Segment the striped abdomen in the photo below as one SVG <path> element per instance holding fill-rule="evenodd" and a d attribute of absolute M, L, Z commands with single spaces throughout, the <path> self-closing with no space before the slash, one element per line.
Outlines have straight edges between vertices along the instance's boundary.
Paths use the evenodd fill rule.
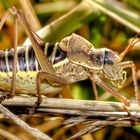
<path fill-rule="evenodd" d="M 16 89 L 16 93 L 25 94 L 36 94 L 36 77 L 39 70 L 41 70 L 37 60 L 36 59 L 35 54 L 32 47 L 31 46 L 27 46 L 25 47 L 19 47 L 18 50 L 18 60 L 17 64 L 16 83 L 15 87 Z M 70 62 L 67 57 L 64 53 L 58 46 L 58 44 L 53 45 L 49 44 L 47 44 L 41 47 L 46 55 L 53 65 L 54 68 L 57 74 L 62 76 L 66 78 L 71 78 L 71 81 L 76 81 L 83 80 L 87 78 L 84 73 L 85 73 L 85 69 L 82 66 L 76 65 Z M 13 69 L 13 61 L 14 51 L 15 50 L 11 49 L 9 50 L 1 51 L 0 54 L 0 91 L 6 91 L 10 92 L 11 90 L 12 73 Z M 54 87 L 48 84 L 47 80 L 43 80 L 42 84 L 40 86 L 41 92 L 42 94 L 55 93 L 60 93 L 61 89 L 60 87 Z"/>
<path fill-rule="evenodd" d="M 36 76 L 40 67 L 37 60 L 36 59 L 35 54 L 32 47 L 30 46 L 19 47 L 18 50 L 18 60 L 17 64 L 16 83 L 15 87 L 16 89 L 16 93 L 25 94 L 36 94 Z M 9 92 L 11 91 L 11 84 L 13 67 L 14 51 L 14 49 L 8 49 L 10 50 L 0 51 L 0 91 Z M 58 66 L 61 67 L 61 61 L 64 60 L 64 62 L 66 57 L 65 54 L 61 52 L 57 46 L 57 44 L 53 45 L 52 45 L 48 43 L 47 44 L 41 47 L 51 62 L 52 62 L 53 66 L 57 68 Z M 61 88 L 53 87 L 48 84 L 44 81 L 45 82 L 41 84 L 41 92 L 42 94 L 55 93 L 59 93 L 61 90 Z"/>
<path fill-rule="evenodd" d="M 40 70 L 40 67 L 36 58 L 35 59 L 35 54 L 33 50 L 32 46 L 26 46 L 22 47 L 19 47 L 17 51 L 18 51 L 18 54 L 17 71 L 36 71 Z M 48 59 L 53 63 L 51 64 L 55 64 L 65 59 L 66 58 L 65 54 L 60 51 L 58 47 L 58 43 L 54 44 L 52 44 L 46 43 L 45 45 L 41 47 L 46 55 L 47 55 Z M 3 72 L 9 72 L 13 71 L 13 65 L 14 53 L 14 49 L 10 49 L 8 50 L 0 51 L 0 71 Z"/>

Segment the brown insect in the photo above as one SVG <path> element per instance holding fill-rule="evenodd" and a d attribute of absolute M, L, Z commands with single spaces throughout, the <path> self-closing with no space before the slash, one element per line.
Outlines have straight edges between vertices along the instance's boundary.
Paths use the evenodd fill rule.
<path fill-rule="evenodd" d="M 4 55 L 6 59 L 0 61 L 7 62 L 0 66 L 0 76 L 3 76 L 2 73 L 12 72 L 12 81 L 11 79 L 12 84 L 11 92 L 10 96 L 13 96 L 15 92 L 23 92 L 23 94 L 25 89 L 29 93 L 31 89 L 35 89 L 31 91 L 38 93 L 38 99 L 34 107 L 33 111 L 38 107 L 42 100 L 41 95 L 42 92 L 47 92 L 47 87 L 43 90 L 41 87 L 41 79 L 46 79 L 44 84 L 47 84 L 55 89 L 56 87 L 60 87 L 63 85 L 74 83 L 78 81 L 85 80 L 89 78 L 94 86 L 95 82 L 97 84 L 117 98 L 127 106 L 131 103 L 123 96 L 118 92 L 114 90 L 110 87 L 104 82 L 100 79 L 99 74 L 103 74 L 107 79 L 111 81 L 114 86 L 121 87 L 126 79 L 126 71 L 123 70 L 126 68 L 132 68 L 132 73 L 134 85 L 136 100 L 140 105 L 140 99 L 137 80 L 136 72 L 136 68 L 135 64 L 131 61 L 121 62 L 124 57 L 131 48 L 135 44 L 139 41 L 134 39 L 120 55 L 113 51 L 109 49 L 105 48 L 96 49 L 92 44 L 85 39 L 78 35 L 73 33 L 73 34 L 63 39 L 59 42 L 52 46 L 52 51 L 51 55 L 46 49 L 51 47 L 46 43 L 40 39 L 40 37 L 32 30 L 31 26 L 28 22 L 22 11 L 18 10 L 13 7 L 8 10 L 3 17 L 0 23 L 0 29 L 1 29 L 5 21 L 10 13 L 15 16 L 15 40 L 14 51 L 12 51 L 13 59 L 12 58 L 13 63 L 12 68 L 8 69 L 9 65 L 9 61 L 8 57 L 11 50 L 7 51 L 3 51 L 2 55 Z M 33 49 L 32 50 L 35 54 L 31 59 L 25 58 L 26 61 L 22 62 L 22 65 L 20 65 L 18 54 L 21 54 L 21 48 L 17 49 L 17 20 L 21 23 L 29 37 L 32 44 Z M 22 76 L 20 80 L 16 77 L 18 73 L 22 73 L 27 74 L 25 73 L 31 74 L 29 73 L 35 72 L 34 76 L 29 76 L 33 79 L 37 79 L 30 85 L 30 89 L 20 83 L 25 82 L 27 77 Z M 4 87 L 0 90 L 8 90 L 9 88 Z M 35 63 L 39 63 L 40 67 L 35 66 Z M 22 54 L 24 54 L 27 52 L 23 49 Z M 11 78 L 7 76 L 4 80 L 10 79 Z M 10 82 L 8 82 L 7 87 L 10 87 Z M 32 64 L 30 67 L 29 62 L 30 60 Z M 17 71 L 17 64 L 18 63 L 19 68 Z M 35 56 L 36 58 L 39 61 L 35 61 Z M 26 66 L 23 68 L 23 65 Z"/>
<path fill-rule="evenodd" d="M 139 40 L 135 40 L 135 37 L 132 41 L 123 52 L 119 55 L 115 52 L 111 50 L 106 48 L 102 48 L 98 49 L 94 48 L 93 45 L 83 38 L 75 34 L 73 34 L 70 36 L 65 38 L 59 43 L 59 47 L 68 54 L 67 55 L 67 56 L 71 62 L 77 65 L 83 66 L 85 67 L 89 77 L 89 79 L 102 87 L 119 99 L 126 105 L 129 106 L 129 101 L 128 101 L 116 91 L 114 90 L 99 78 L 98 74 L 102 74 L 108 79 L 112 82 L 113 85 L 119 88 L 122 86 L 126 79 L 126 71 L 123 70 L 126 68 L 130 68 L 132 69 L 132 73 L 134 85 L 136 99 L 139 104 L 140 104 L 140 99 L 138 87 L 136 72 L 136 68 L 135 64 L 131 61 L 121 62 L 124 57 L 127 53 Z"/>

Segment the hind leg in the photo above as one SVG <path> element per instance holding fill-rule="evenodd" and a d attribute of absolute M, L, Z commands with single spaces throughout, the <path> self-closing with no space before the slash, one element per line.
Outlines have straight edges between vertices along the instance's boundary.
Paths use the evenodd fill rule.
<path fill-rule="evenodd" d="M 55 74 L 51 74 L 46 72 L 38 72 L 36 80 L 37 96 L 38 94 L 37 98 L 38 97 L 36 102 L 35 103 L 33 107 L 30 111 L 29 113 L 30 115 L 34 114 L 36 110 L 39 106 L 42 101 L 41 90 L 41 80 L 43 79 L 47 80 L 47 83 L 51 85 L 50 86 L 58 87 L 62 87 L 64 86 L 72 83 L 70 80 L 56 75 Z"/>
<path fill-rule="evenodd" d="M 17 44 L 18 40 L 17 29 L 17 19 L 15 18 L 14 22 L 15 26 L 14 33 L 14 50 L 15 54 L 14 52 L 13 68 L 13 72 L 11 84 L 11 92 L 9 94 L 3 95 L 3 98 L 1 95 L 0 99 L 1 97 L 1 101 L 5 99 L 5 98 L 9 98 L 15 95 L 15 88 L 16 78 L 17 64 Z M 1 30 L 4 24 L 10 13 L 10 8 L 9 11 L 8 9 L 2 18 L 0 22 L 0 30 Z"/>

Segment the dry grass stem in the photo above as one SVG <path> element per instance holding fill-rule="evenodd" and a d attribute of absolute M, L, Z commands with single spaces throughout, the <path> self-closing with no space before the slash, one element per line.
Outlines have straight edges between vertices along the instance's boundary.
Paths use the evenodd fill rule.
<path fill-rule="evenodd" d="M 61 115 L 62 119 L 62 123 L 67 129 L 71 127 L 79 125 L 83 125 L 85 127 L 77 133 L 73 135 L 70 139 L 73 138 L 81 136 L 87 133 L 89 133 L 97 131 L 105 127 L 109 126 L 113 126 L 126 127 L 136 125 L 140 125 L 140 108 L 138 104 L 134 103 L 132 103 L 130 107 L 125 107 L 123 103 L 115 102 L 98 101 L 88 100 L 76 100 L 72 99 L 54 98 L 43 97 L 43 101 L 40 106 L 37 112 L 48 116 L 49 115 L 57 116 Z M 10 109 L 12 108 L 12 111 L 17 112 L 20 107 L 20 113 L 23 109 L 23 114 L 25 110 L 25 109 L 33 106 L 36 100 L 36 97 L 22 96 L 16 96 L 12 98 L 7 100 L 3 100 L 2 104 Z M 7 117 L 11 117 L 14 122 L 15 117 L 14 120 L 11 115 Z M 64 114 L 64 119 L 63 117 Z"/>
<path fill-rule="evenodd" d="M 34 136 L 36 139 L 41 140 L 53 140 L 51 138 L 42 132 L 37 129 L 31 127 L 26 123 L 19 118 L 7 109 L 1 104 L 0 105 L 0 112 L 2 112 L 5 116 L 9 118 L 15 123 L 22 128 L 27 132 Z"/>

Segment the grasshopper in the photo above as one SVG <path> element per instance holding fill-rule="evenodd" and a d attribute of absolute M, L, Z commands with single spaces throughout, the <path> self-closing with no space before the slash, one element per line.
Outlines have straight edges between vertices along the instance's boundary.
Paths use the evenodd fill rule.
<path fill-rule="evenodd" d="M 37 93 L 38 98 L 33 109 L 35 110 L 38 107 L 42 100 L 41 93 L 56 92 L 61 92 L 61 86 L 77 82 L 83 80 L 90 79 L 93 85 L 96 83 L 97 84 L 110 93 L 122 102 L 127 106 L 131 105 L 129 101 L 117 91 L 112 88 L 99 78 L 99 74 L 103 75 L 115 86 L 120 88 L 126 80 L 126 71 L 123 70 L 126 68 L 132 68 L 132 73 L 134 85 L 136 99 L 139 105 L 140 103 L 140 99 L 137 80 L 136 72 L 136 68 L 135 64 L 131 61 L 121 62 L 124 57 L 134 44 L 139 42 L 134 39 L 120 55 L 113 51 L 109 49 L 105 48 L 96 49 L 92 44 L 82 37 L 74 33 L 67 37 L 66 37 L 59 42 L 54 45 L 51 45 L 42 41 L 40 37 L 32 30 L 31 26 L 21 10 L 17 10 L 15 7 L 11 7 L 5 14 L 2 18 L 0 25 L 0 30 L 10 14 L 14 15 L 15 19 L 15 35 L 14 48 L 9 50 L 1 51 L 0 60 L 0 90 L 5 91 L 11 91 L 10 96 L 13 96 L 15 92 L 20 93 Z M 32 45 L 25 46 L 17 48 L 17 22 L 19 22 L 24 28 L 30 40 Z"/>

